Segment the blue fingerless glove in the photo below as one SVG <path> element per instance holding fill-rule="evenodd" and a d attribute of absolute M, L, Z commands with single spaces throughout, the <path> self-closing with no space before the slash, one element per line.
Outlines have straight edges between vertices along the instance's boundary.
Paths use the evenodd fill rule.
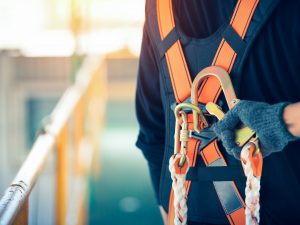
<path fill-rule="evenodd" d="M 242 123 L 252 129 L 259 137 L 262 153 L 264 157 L 269 155 L 274 152 L 282 151 L 289 142 L 298 139 L 289 133 L 283 120 L 282 116 L 284 108 L 290 103 L 285 102 L 272 105 L 266 103 L 243 100 L 241 100 L 234 108 L 226 113 L 223 119 L 216 123 L 213 127 L 214 132 L 218 135 L 228 153 L 234 156 L 235 158 L 240 159 L 240 154 L 241 148 L 236 145 L 235 140 L 234 130 L 237 129 L 238 125 Z"/>

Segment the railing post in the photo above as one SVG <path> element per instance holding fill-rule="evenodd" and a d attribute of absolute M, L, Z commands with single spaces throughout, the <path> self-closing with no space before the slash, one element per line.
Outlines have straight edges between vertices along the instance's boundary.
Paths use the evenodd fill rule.
<path fill-rule="evenodd" d="M 29 196 L 46 163 L 47 159 L 56 145 L 56 194 L 55 199 L 56 209 L 56 219 L 55 223 L 59 225 L 72 224 L 76 225 L 85 224 L 87 216 L 85 209 L 87 208 L 87 184 L 89 175 L 97 160 L 98 147 L 100 127 L 103 125 L 103 118 L 105 107 L 105 81 L 99 78 L 105 73 L 103 66 L 97 69 L 96 73 L 91 65 L 95 65 L 99 62 L 91 60 L 86 60 L 79 71 L 78 76 L 74 85 L 66 90 L 53 111 L 50 118 L 51 120 L 45 126 L 35 142 L 29 154 L 11 184 L 0 199 L 0 225 L 28 225 L 28 220 Z M 71 148 L 76 151 L 68 155 Z M 71 122 L 75 125 L 70 129 Z M 75 121 L 70 120 L 74 115 Z M 71 136 L 69 131 L 73 131 Z M 69 163 L 72 163 L 72 169 Z M 73 175 L 72 179 L 69 175 Z"/>
<path fill-rule="evenodd" d="M 23 204 L 27 204 L 28 200 L 27 193 L 29 189 L 25 182 L 20 181 L 18 182 L 14 182 L 8 187 L 0 201 L 0 225 L 20 224 L 24 224 L 27 225 L 28 223 L 28 205 L 23 206 L 25 205 Z M 16 223 L 13 222 L 18 222 Z"/>
<path fill-rule="evenodd" d="M 84 98 L 86 94 L 84 94 L 79 101 L 74 111 L 74 137 L 75 163 L 74 167 L 76 176 L 77 175 L 82 175 L 83 173 L 83 169 L 80 162 L 81 162 L 80 155 L 80 144 L 84 135 L 84 114 L 86 110 L 85 107 L 85 101 L 84 103 L 85 98 Z"/>
<path fill-rule="evenodd" d="M 75 144 L 74 148 L 75 152 L 75 163 L 74 168 L 76 177 L 82 182 L 85 182 L 80 184 L 81 189 L 79 193 L 81 194 L 78 198 L 77 215 L 77 225 L 83 225 L 87 223 L 87 217 L 86 213 L 87 201 L 86 193 L 84 193 L 86 190 L 86 185 L 87 180 L 83 180 L 87 174 L 86 173 L 85 169 L 82 163 L 82 151 L 81 146 L 85 133 L 86 133 L 85 128 L 85 116 L 86 110 L 87 112 L 86 105 L 87 105 L 85 101 L 89 99 L 86 98 L 86 92 L 81 98 L 76 107 L 74 113 L 74 117 L 75 121 L 74 125 L 75 131 Z M 82 188 L 84 188 L 84 192 L 82 192 Z"/>
<path fill-rule="evenodd" d="M 66 124 L 59 135 L 57 141 L 57 157 L 56 178 L 56 224 L 58 225 L 62 225 L 66 224 L 67 204 L 67 199 L 68 177 L 68 128 L 67 124 Z"/>
<path fill-rule="evenodd" d="M 29 203 L 29 199 L 27 198 L 24 203 L 19 214 L 17 216 L 13 224 L 14 225 L 28 225 L 28 217 Z"/>
<path fill-rule="evenodd" d="M 106 70 L 105 66 L 102 66 L 94 75 L 91 81 L 90 87 L 87 93 L 89 97 L 89 104 L 87 108 L 87 120 L 89 127 L 88 134 L 93 147 L 93 161 L 90 169 L 91 175 L 97 177 L 100 175 L 101 171 L 99 160 L 100 160 L 99 143 L 99 134 L 101 133 L 101 129 L 104 125 L 106 105 L 106 87 L 105 83 L 104 78 L 99 75 L 104 74 Z"/>

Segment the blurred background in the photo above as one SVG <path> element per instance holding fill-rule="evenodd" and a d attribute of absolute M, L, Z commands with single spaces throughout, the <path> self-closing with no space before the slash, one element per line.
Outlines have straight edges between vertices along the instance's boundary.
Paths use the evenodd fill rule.
<path fill-rule="evenodd" d="M 141 153 L 134 145 L 138 130 L 134 108 L 135 85 L 144 18 L 145 0 L 0 0 L 0 196 L 5 193 L 30 151 L 37 137 L 38 133 L 46 123 L 49 116 L 62 97 L 67 88 L 79 82 L 77 76 L 88 77 L 94 67 L 100 79 L 96 79 L 94 86 L 101 90 L 99 101 L 102 114 L 93 121 L 98 121 L 99 129 L 97 133 L 95 148 L 85 172 L 80 175 L 81 186 L 77 184 L 77 174 L 71 164 L 77 156 L 71 148 L 76 148 L 76 144 L 70 144 L 73 138 L 68 138 L 68 144 L 66 161 L 62 164 L 66 173 L 62 195 L 57 195 L 59 188 L 58 168 L 61 164 L 55 150 L 50 153 L 29 198 L 29 225 L 72 224 L 113 225 L 124 224 L 139 225 L 161 224 L 159 213 L 155 202 L 145 161 Z M 74 133 L 76 130 L 68 119 L 68 129 Z M 80 160 L 86 158 L 84 149 L 79 156 Z M 84 192 L 74 191 L 84 186 Z M 80 204 L 79 213 L 73 209 Z M 61 106 L 66 112 L 68 107 Z M 60 208 L 65 208 L 62 213 Z"/>

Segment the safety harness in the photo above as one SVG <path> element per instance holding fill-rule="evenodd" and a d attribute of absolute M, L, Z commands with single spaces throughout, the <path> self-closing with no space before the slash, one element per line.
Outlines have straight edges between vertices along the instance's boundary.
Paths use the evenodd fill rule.
<path fill-rule="evenodd" d="M 176 106 L 175 111 L 176 123 L 175 132 L 174 155 L 170 158 L 169 165 L 169 169 L 171 173 L 172 183 L 172 189 L 169 207 L 169 224 L 182 225 L 186 224 L 187 218 L 187 209 L 186 200 L 189 186 L 191 182 L 186 180 L 186 176 L 190 166 L 190 156 L 194 151 L 187 148 L 191 130 L 195 130 L 199 125 L 201 110 L 198 106 L 198 88 L 208 76 L 217 78 L 223 90 L 229 109 L 232 109 L 239 101 L 236 97 L 231 81 L 228 74 L 223 68 L 215 66 L 211 66 L 202 70 L 195 78 L 192 85 L 191 103 L 181 103 Z M 259 147 L 258 138 L 254 132 L 249 128 L 245 126 L 235 131 L 235 142 L 242 148 L 241 159 L 242 164 L 247 180 L 245 193 L 246 199 L 246 205 L 242 199 L 233 181 L 213 181 L 217 194 L 225 212 L 231 224 L 258 224 L 259 220 L 259 201 L 260 179 L 262 171 L 262 156 Z M 206 109 L 210 114 L 215 116 L 219 119 L 223 118 L 224 114 L 219 106 L 212 102 L 206 103 Z M 230 206 L 233 197 L 239 197 L 242 204 L 243 208 L 237 208 L 230 215 L 227 210 Z M 207 161 L 206 157 L 211 157 L 209 154 L 216 149 L 218 150 L 218 146 L 214 144 L 214 147 L 207 150 L 205 146 L 203 150 L 208 151 L 205 155 L 201 152 L 202 159 Z M 191 110 L 193 114 L 193 127 L 189 131 L 187 110 Z M 237 210 L 245 213 L 237 217 L 232 217 L 232 214 Z M 243 212 L 244 208 L 245 206 L 247 211 Z M 200 131 L 205 129 L 201 126 Z M 224 162 L 223 168 L 227 166 Z M 220 167 L 217 162 L 216 166 Z"/>
<path fill-rule="evenodd" d="M 222 83 L 221 79 L 226 77 L 230 80 L 228 76 L 232 69 L 239 52 L 244 50 L 244 38 L 247 32 L 250 22 L 258 4 L 259 0 L 238 0 L 237 4 L 229 24 L 223 33 L 223 37 L 220 43 L 212 63 L 211 67 L 206 68 L 200 72 L 192 83 L 180 40 L 175 38 L 177 37 L 171 0 L 156 0 L 156 7 L 157 19 L 161 40 L 171 44 L 166 49 L 164 54 L 166 60 L 175 97 L 178 104 L 175 110 L 176 121 L 175 134 L 174 153 L 169 162 L 169 166 L 173 182 L 170 197 L 168 215 L 168 224 L 186 224 L 187 218 L 187 214 L 186 199 L 190 189 L 192 182 L 186 179 L 187 172 L 195 166 L 199 148 L 200 154 L 207 167 L 213 167 L 217 169 L 216 172 L 221 172 L 220 168 L 226 168 L 227 164 L 218 147 L 216 137 L 205 141 L 200 141 L 196 135 L 210 128 L 206 118 L 209 110 L 199 107 L 199 103 L 203 105 L 209 104 L 213 108 L 210 112 L 221 113 L 215 105 L 223 88 L 229 109 L 233 108 L 237 101 L 232 86 L 231 82 Z M 243 141 L 236 141 L 240 146 L 244 146 L 242 153 L 242 162 L 247 179 L 246 205 L 239 192 L 234 181 L 213 181 L 214 188 L 230 224 L 242 225 L 246 224 L 246 220 L 245 213 L 247 213 L 247 224 L 258 223 L 259 218 L 258 214 L 259 210 L 259 181 L 261 173 L 262 158 L 260 153 L 254 154 L 258 145 L 254 133 L 247 128 L 243 128 L 239 136 Z M 191 102 L 187 101 L 191 95 Z M 250 197 L 248 193 L 253 193 Z M 245 145 L 248 141 L 250 144 Z"/>

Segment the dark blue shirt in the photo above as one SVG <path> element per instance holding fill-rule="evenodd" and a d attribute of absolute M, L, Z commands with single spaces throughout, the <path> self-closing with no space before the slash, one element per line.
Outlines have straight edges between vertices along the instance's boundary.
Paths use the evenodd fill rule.
<path fill-rule="evenodd" d="M 238 92 L 238 98 L 243 99 L 276 103 L 285 101 L 294 102 L 300 101 L 300 1 L 282 0 L 269 18 L 256 39 L 243 67 L 241 79 L 237 81 L 233 77 L 233 82 Z M 161 165 L 163 160 L 166 125 L 164 119 L 164 114 L 160 92 L 159 67 L 156 63 L 154 49 L 149 38 L 149 28 L 145 25 L 141 51 L 137 85 L 136 104 L 137 117 L 140 125 L 140 130 L 137 142 L 137 146 L 141 149 L 148 162 L 153 186 L 157 196 L 159 188 Z M 298 161 L 300 157 L 300 142 L 293 142 L 288 145 L 283 152 L 274 154 L 264 161 L 264 172 L 262 181 L 269 193 L 261 193 L 264 198 L 274 198 L 274 205 L 268 207 L 272 214 L 283 214 L 280 218 L 284 218 L 284 206 L 277 205 L 287 205 L 288 209 L 294 211 L 296 216 L 298 207 L 292 207 L 296 203 L 291 199 L 300 199 L 300 165 Z M 178 25 L 188 37 L 205 39 L 214 34 L 222 24 L 229 21 L 236 3 L 232 0 L 191 0 L 187 1 L 173 0 L 174 12 Z M 285 181 L 285 183 L 276 183 L 276 176 Z M 190 70 L 193 79 L 199 71 Z M 286 194 L 275 193 L 280 190 Z M 265 199 L 261 199 L 262 205 Z"/>

